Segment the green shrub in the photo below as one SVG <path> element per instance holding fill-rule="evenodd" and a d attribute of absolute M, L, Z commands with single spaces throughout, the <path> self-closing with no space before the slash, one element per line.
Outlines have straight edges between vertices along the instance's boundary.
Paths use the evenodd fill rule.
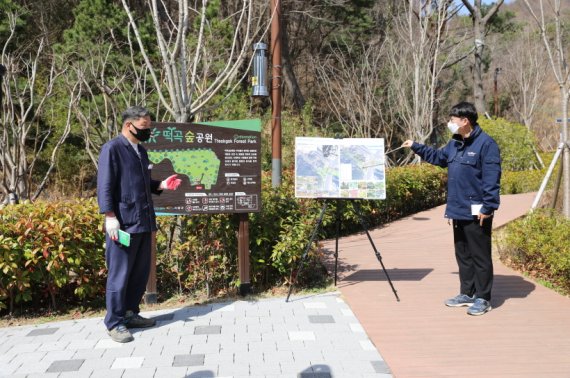
<path fill-rule="evenodd" d="M 101 298 L 104 294 L 106 274 L 104 255 L 104 234 L 101 229 L 103 217 L 99 213 L 95 199 L 61 202 L 38 202 L 7 206 L 0 211 L 0 306 L 12 311 L 15 304 L 26 304 L 31 307 L 56 306 L 61 302 L 70 303 Z M 182 217 L 158 217 L 159 231 L 157 235 L 157 279 L 161 296 L 168 297 L 173 294 L 205 291 L 209 296 L 224 293 L 239 285 L 237 258 L 237 236 L 239 214 L 219 214 Z M 262 289 L 288 282 L 290 269 L 297 264 L 313 231 L 323 203 L 315 199 L 299 199 L 294 197 L 294 171 L 289 169 L 283 171 L 282 184 L 279 188 L 272 188 L 270 172 L 264 172 L 262 176 L 262 212 L 249 214 L 251 279 L 255 287 Z M 355 205 L 369 228 L 442 203 L 445 199 L 445 170 L 426 165 L 390 169 L 387 173 L 387 199 L 382 201 L 340 201 L 342 217 L 342 234 L 363 230 L 355 209 Z M 317 249 L 313 248 L 304 264 L 304 274 L 299 277 L 298 286 L 313 285 L 326 279 Z M 331 199 L 318 238 L 335 236 L 334 220 L 337 202 Z"/>
<path fill-rule="evenodd" d="M 544 210 L 536 210 L 524 218 L 508 224 L 501 234 L 503 236 L 498 242 L 498 250 L 502 260 L 516 269 L 529 272 L 532 276 L 552 282 L 557 286 L 567 292 L 570 291 L 570 237 L 570 220 L 563 217 L 555 212 Z"/>
<path fill-rule="evenodd" d="M 546 168 L 541 170 L 517 171 L 503 171 L 501 178 L 501 195 L 510 194 L 517 194 L 538 191 L 546 172 Z M 550 180 L 548 188 L 552 187 L 553 180 Z"/>
<path fill-rule="evenodd" d="M 501 150 L 502 166 L 503 171 L 521 171 L 533 169 L 539 167 L 533 148 L 536 144 L 534 137 L 524 125 L 508 121 L 502 118 L 492 119 L 488 119 L 480 118 L 479 123 L 483 130 L 495 139 Z"/>
<path fill-rule="evenodd" d="M 105 266 L 104 261 L 104 234 L 99 228 L 102 220 L 98 213 L 95 201 L 91 199 L 50 203 L 46 202 L 26 203 L 8 206 L 0 210 L 0 306 L 12 311 L 15 303 L 33 301 L 40 304 L 48 300 L 53 308 L 57 307 L 57 296 L 64 301 L 73 296 L 80 299 L 93 299 L 104 293 Z"/>

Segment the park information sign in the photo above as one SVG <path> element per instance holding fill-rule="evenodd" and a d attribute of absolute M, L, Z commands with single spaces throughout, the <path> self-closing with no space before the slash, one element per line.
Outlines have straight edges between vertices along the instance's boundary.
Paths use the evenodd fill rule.
<path fill-rule="evenodd" d="M 153 131 L 150 140 L 144 144 L 148 152 L 153 178 L 161 180 L 175 173 L 183 180 L 177 191 L 165 191 L 159 196 L 154 197 L 155 211 L 160 215 L 217 213 L 245 213 L 260 211 L 261 177 L 260 151 L 261 147 L 261 120 L 239 120 L 195 123 L 152 123 Z"/>
<path fill-rule="evenodd" d="M 302 198 L 335 198 L 358 199 L 386 199 L 384 141 L 380 138 L 373 139 L 359 138 L 347 138 L 343 139 L 323 138 L 297 137 L 295 141 L 295 196 Z"/>

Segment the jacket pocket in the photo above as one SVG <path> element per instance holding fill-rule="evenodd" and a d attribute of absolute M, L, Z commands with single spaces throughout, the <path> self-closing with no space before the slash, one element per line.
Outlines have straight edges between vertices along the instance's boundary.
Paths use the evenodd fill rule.
<path fill-rule="evenodd" d="M 131 203 L 119 202 L 119 210 L 121 218 L 125 227 L 132 225 L 138 222 L 138 211 L 135 202 Z"/>
<path fill-rule="evenodd" d="M 473 157 L 464 157 L 460 160 L 461 164 L 468 165 L 474 167 L 476 167 L 477 163 L 477 159 Z"/>

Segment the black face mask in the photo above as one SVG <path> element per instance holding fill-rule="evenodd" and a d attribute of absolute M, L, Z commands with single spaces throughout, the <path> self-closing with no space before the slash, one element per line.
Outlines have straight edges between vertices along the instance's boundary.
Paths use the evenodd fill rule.
<path fill-rule="evenodd" d="M 153 131 L 149 128 L 147 129 L 143 129 L 137 128 L 134 124 L 130 124 L 135 128 L 137 132 L 136 134 L 129 130 L 130 133 L 137 139 L 141 142 L 145 142 L 149 140 Z"/>

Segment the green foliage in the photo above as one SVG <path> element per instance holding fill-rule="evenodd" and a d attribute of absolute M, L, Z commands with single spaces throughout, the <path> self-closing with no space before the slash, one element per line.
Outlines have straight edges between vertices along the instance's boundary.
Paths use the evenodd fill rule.
<path fill-rule="evenodd" d="M 543 210 L 536 210 L 524 218 L 513 222 L 507 225 L 503 233 L 503 238 L 498 244 L 501 259 L 521 270 L 529 272 L 531 276 L 552 282 L 566 292 L 570 292 L 570 242 L 570 220 L 569 220 L 554 212 Z"/>
<path fill-rule="evenodd" d="M 101 221 L 94 200 L 76 201 L 53 203 L 44 202 L 26 203 L 8 206 L 0 210 L 0 306 L 12 311 L 14 303 L 21 303 L 31 301 L 37 304 L 49 300 L 52 307 L 57 307 L 56 296 L 65 301 L 72 297 L 86 300 L 96 298 L 104 293 L 104 235 L 99 228 Z"/>
<path fill-rule="evenodd" d="M 105 0 L 82 0 L 74 9 L 75 22 L 72 28 L 64 31 L 64 44 L 60 45 L 61 49 L 65 52 L 73 52 L 84 59 L 88 59 L 95 50 L 99 50 L 103 45 L 103 50 L 112 43 L 114 39 L 122 39 L 126 34 L 126 24 L 127 20 L 125 12 L 120 5 L 113 1 Z"/>
<path fill-rule="evenodd" d="M 501 194 L 514 194 L 531 192 L 538 190 L 546 173 L 546 169 L 541 170 L 517 171 L 503 171 L 501 179 Z M 547 187 L 548 188 L 552 187 L 552 179 Z"/>
<path fill-rule="evenodd" d="M 66 202 L 39 202 L 8 206 L 0 210 L 0 307 L 13 310 L 15 304 L 41 307 L 48 301 L 53 308 L 63 299 L 68 303 L 97 299 L 103 295 L 106 273 L 104 257 L 104 234 L 101 230 L 101 217 L 94 199 Z M 230 291 L 239 285 L 237 257 L 237 233 L 240 214 L 219 214 L 182 217 L 159 217 L 159 231 L 157 235 L 157 279 L 161 295 L 203 292 L 210 296 Z M 313 199 L 298 199 L 294 197 L 294 170 L 288 169 L 283 171 L 282 184 L 279 188 L 272 188 L 270 172 L 264 172 L 262 180 L 262 211 L 249 215 L 251 279 L 256 288 L 262 289 L 288 282 L 290 270 L 299 260 L 313 231 L 323 203 Z M 446 171 L 427 165 L 390 169 L 387 173 L 387 200 L 381 201 L 341 201 L 342 234 L 363 230 L 355 209 L 356 204 L 368 227 L 373 227 L 412 213 L 443 203 Z M 326 275 L 315 243 L 310 251 L 303 274 L 299 278 L 299 286 L 312 285 L 326 280 Z M 336 200 L 330 203 L 318 238 L 331 237 L 335 232 L 334 215 L 336 211 Z"/>
<path fill-rule="evenodd" d="M 160 286 L 161 295 L 179 294 L 193 292 L 205 291 L 209 297 L 212 293 L 226 292 L 235 284 L 237 268 L 236 257 L 237 244 L 236 233 L 236 221 L 234 216 L 229 214 L 197 215 L 186 217 L 158 217 L 160 231 L 157 235 L 157 275 Z"/>
<path fill-rule="evenodd" d="M 6 42 L 11 32 L 9 14 L 18 16 L 14 19 L 15 25 L 15 33 L 12 40 L 12 44 L 7 47 L 7 51 L 18 50 L 18 42 L 22 41 L 25 39 L 27 19 L 29 17 L 29 13 L 22 7 L 11 0 L 0 0 L 0 41 L 2 41 L 2 45 Z"/>
<path fill-rule="evenodd" d="M 527 128 L 520 124 L 508 121 L 502 118 L 492 119 L 493 120 L 484 119 L 480 119 L 479 123 L 483 130 L 495 139 L 500 148 L 502 161 L 502 169 L 505 171 L 520 171 L 532 169 L 537 167 L 538 163 L 533 150 L 533 146 L 536 145 L 533 135 L 529 132 Z"/>

